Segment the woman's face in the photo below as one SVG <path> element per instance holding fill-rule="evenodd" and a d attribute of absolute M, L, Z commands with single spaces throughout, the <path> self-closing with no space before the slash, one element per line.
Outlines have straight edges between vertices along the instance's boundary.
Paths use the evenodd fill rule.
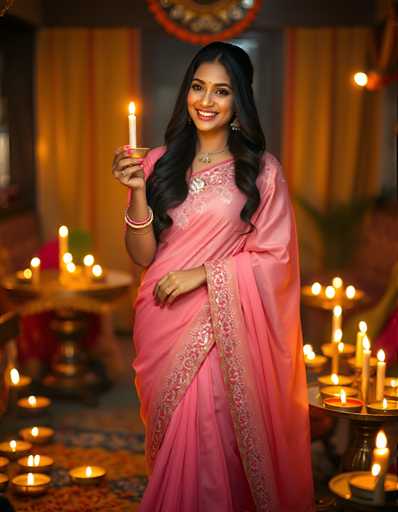
<path fill-rule="evenodd" d="M 233 106 L 234 102 L 234 97 L 229 76 L 223 65 L 216 61 L 201 64 L 195 72 L 187 98 L 187 106 L 189 114 L 198 131 L 209 132 L 217 132 L 221 130 L 228 130 L 228 126 L 234 114 Z"/>

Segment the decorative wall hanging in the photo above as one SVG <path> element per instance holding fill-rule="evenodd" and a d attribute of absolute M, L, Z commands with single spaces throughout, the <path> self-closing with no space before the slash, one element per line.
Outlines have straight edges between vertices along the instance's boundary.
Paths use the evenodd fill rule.
<path fill-rule="evenodd" d="M 195 44 L 207 44 L 213 41 L 231 39 L 247 28 L 254 20 L 262 4 L 262 0 L 147 0 L 149 7 L 156 19 L 164 28 L 167 32 L 180 39 Z"/>

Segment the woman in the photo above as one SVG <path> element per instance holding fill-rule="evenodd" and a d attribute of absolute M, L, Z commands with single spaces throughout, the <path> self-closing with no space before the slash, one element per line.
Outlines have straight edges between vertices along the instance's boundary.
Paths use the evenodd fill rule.
<path fill-rule="evenodd" d="M 248 56 L 240 47 L 218 42 L 202 48 L 194 58 L 186 72 L 165 138 L 165 147 L 152 150 L 142 163 L 129 157 L 129 148 L 120 148 L 115 157 L 113 171 L 115 177 L 133 192 L 126 214 L 126 246 L 132 260 L 146 268 L 137 299 L 134 331 L 136 384 L 141 403 L 141 415 L 146 428 L 146 452 L 150 477 L 140 508 L 140 512 L 241 512 L 245 511 L 304 512 L 313 510 L 313 501 L 305 375 L 302 356 L 299 314 L 299 275 L 295 229 L 286 185 L 278 161 L 264 150 L 265 144 L 252 93 L 252 66 Z"/>

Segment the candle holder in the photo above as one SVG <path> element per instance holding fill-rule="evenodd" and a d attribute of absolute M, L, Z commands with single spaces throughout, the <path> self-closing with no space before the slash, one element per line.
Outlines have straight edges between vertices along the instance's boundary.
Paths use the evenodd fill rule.
<path fill-rule="evenodd" d="M 354 388 L 345 386 L 341 386 L 337 385 L 335 386 L 329 386 L 321 387 L 320 389 L 320 393 L 322 397 L 322 398 L 333 397 L 340 397 L 340 396 L 342 389 L 345 393 L 347 397 L 356 396 L 357 396 L 358 392 Z"/>
<path fill-rule="evenodd" d="M 384 400 L 372 402 L 366 405 L 367 411 L 374 414 L 398 415 L 398 402 L 394 400 L 390 400 L 384 399 Z"/>
<path fill-rule="evenodd" d="M 129 153 L 129 157 L 132 158 L 137 159 L 141 159 L 145 158 L 145 157 L 151 149 L 151 148 L 138 147 L 132 148 L 130 146 Z"/>
<path fill-rule="evenodd" d="M 8 458 L 4 457 L 0 457 L 0 472 L 2 472 L 6 471 L 10 461 Z"/>
<path fill-rule="evenodd" d="M 326 343 L 321 346 L 321 349 L 324 355 L 328 357 L 333 357 L 335 351 L 337 347 L 336 348 L 337 343 L 335 342 L 329 342 L 331 343 Z M 339 352 L 339 357 L 348 357 L 352 356 L 355 352 L 355 346 L 351 344 L 345 343 L 344 342 L 344 347 L 342 352 Z"/>
<path fill-rule="evenodd" d="M 360 413 L 364 404 L 365 403 L 357 398 L 349 397 L 343 403 L 339 397 L 330 397 L 324 399 L 323 402 L 324 406 L 331 409 L 342 412 L 353 412 Z"/>
<path fill-rule="evenodd" d="M 17 460 L 20 469 L 24 472 L 41 473 L 46 473 L 50 471 L 53 467 L 54 461 L 51 457 L 44 455 L 39 455 L 30 455 L 26 457 L 21 458 Z"/>
<path fill-rule="evenodd" d="M 80 485 L 94 485 L 100 483 L 104 479 L 106 474 L 106 470 L 102 467 L 98 466 L 81 466 L 72 469 L 68 472 L 72 481 Z"/>
<path fill-rule="evenodd" d="M 9 479 L 7 475 L 2 473 L 0 473 L 0 492 L 4 492 L 6 489 L 8 485 Z"/>
<path fill-rule="evenodd" d="M 12 487 L 15 492 L 27 496 L 34 496 L 42 494 L 47 491 L 51 481 L 51 479 L 48 475 L 41 473 L 31 473 L 27 473 L 21 474 L 13 478 L 11 482 Z"/>
<path fill-rule="evenodd" d="M 8 442 L 4 442 L 0 443 L 0 455 L 1 455 L 12 461 L 16 460 L 21 457 L 29 453 L 32 448 L 32 444 L 28 442 L 19 440 L 12 440 Z"/>
<path fill-rule="evenodd" d="M 314 355 L 316 356 L 312 359 L 305 357 L 305 363 L 306 367 L 316 370 L 320 370 L 327 362 L 327 358 L 323 356 L 319 355 Z"/>
<path fill-rule="evenodd" d="M 22 398 L 18 400 L 17 405 L 21 410 L 30 414 L 39 414 L 43 412 L 49 408 L 51 401 L 49 398 L 42 396 L 38 396 L 30 395 L 32 396 Z"/>
<path fill-rule="evenodd" d="M 374 476 L 369 472 L 358 472 L 349 479 L 349 485 L 352 495 L 353 500 L 365 501 L 371 504 L 382 504 L 384 503 L 375 499 L 375 494 L 376 488 L 379 483 L 384 484 L 385 501 L 388 502 L 393 501 L 398 495 L 398 480 L 396 476 L 391 474 L 383 475 L 382 477 Z"/>
<path fill-rule="evenodd" d="M 350 386 L 353 382 L 353 378 L 349 376 L 341 375 L 337 375 L 338 381 L 336 381 L 331 377 L 335 374 L 328 374 L 330 375 L 326 375 L 319 377 L 318 376 L 318 381 L 321 385 L 326 386 L 336 385 L 345 386 Z"/>
<path fill-rule="evenodd" d="M 19 431 L 20 436 L 25 440 L 30 442 L 34 444 L 46 444 L 50 442 L 54 436 L 54 429 L 47 427 L 34 427 L 30 428 L 25 428 Z"/>

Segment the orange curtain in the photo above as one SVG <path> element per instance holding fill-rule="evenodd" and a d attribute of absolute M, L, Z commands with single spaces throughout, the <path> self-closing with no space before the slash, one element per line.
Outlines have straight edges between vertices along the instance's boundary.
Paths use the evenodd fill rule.
<path fill-rule="evenodd" d="M 38 182 L 38 204 L 44 239 L 48 240 L 56 237 L 57 229 L 60 224 L 88 230 L 92 235 L 96 257 L 104 266 L 128 270 L 130 266 L 124 246 L 123 212 L 126 204 L 126 189 L 114 181 L 111 172 L 111 167 L 114 149 L 128 142 L 128 130 L 127 109 L 129 101 L 141 97 L 140 82 L 140 40 L 138 31 L 130 29 L 45 29 L 38 33 L 36 62 L 37 154 Z"/>
<path fill-rule="evenodd" d="M 379 173 L 380 93 L 372 93 L 354 86 L 352 79 L 354 72 L 368 68 L 367 52 L 371 30 L 367 28 L 300 28 L 286 30 L 286 41 L 283 146 L 282 158 L 286 174 L 293 194 L 304 197 L 320 210 L 324 210 L 335 201 L 347 202 L 354 198 L 371 196 L 378 191 Z M 302 255 L 303 268 L 315 270 L 320 264 L 320 253 L 319 241 L 312 224 L 298 206 L 297 216 Z M 318 252 L 307 251 L 306 247 L 318 247 Z"/>

